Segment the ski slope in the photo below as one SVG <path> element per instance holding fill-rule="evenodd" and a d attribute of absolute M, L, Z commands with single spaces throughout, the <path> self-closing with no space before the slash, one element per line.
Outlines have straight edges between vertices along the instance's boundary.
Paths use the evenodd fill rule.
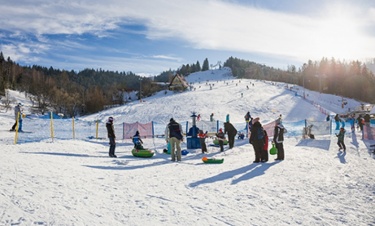
<path fill-rule="evenodd" d="M 367 147 L 372 141 L 362 141 L 359 130 L 352 133 L 348 128 L 345 139 L 346 153 L 338 151 L 337 138 L 333 135 L 304 140 L 299 136 L 285 136 L 285 161 L 275 161 L 272 155 L 267 163 L 253 164 L 254 152 L 247 140 L 236 140 L 234 148 L 221 154 L 217 148 L 209 146 L 207 155 L 202 155 L 198 149 L 192 150 L 178 163 L 171 162 L 169 155 L 161 153 L 166 145 L 164 138 L 144 139 L 144 146 L 156 150 L 155 156 L 150 159 L 135 158 L 131 154 L 132 145 L 130 141 L 118 139 L 116 149 L 117 159 L 108 158 L 108 139 L 52 139 L 47 137 L 40 139 L 34 136 L 40 131 L 49 132 L 49 124 L 35 125 L 32 118 L 24 119 L 24 129 L 34 132 L 30 134 L 19 134 L 19 144 L 14 144 L 14 134 L 8 131 L 14 122 L 13 111 L 2 110 L 0 123 L 3 128 L 0 132 L 0 225 L 375 225 L 374 211 L 375 187 L 375 162 Z M 186 78 L 193 85 L 192 90 L 181 93 L 161 92 L 140 102 L 135 102 L 80 118 L 84 122 L 99 120 L 104 122 L 109 116 L 115 117 L 115 128 L 121 127 L 121 122 L 156 122 L 164 127 L 171 117 L 180 122 L 190 121 L 192 111 L 201 114 L 203 120 L 208 120 L 212 112 L 216 120 L 224 121 L 227 113 L 234 124 L 242 124 L 247 110 L 254 117 L 260 117 L 261 122 L 265 124 L 274 120 L 281 114 L 285 123 L 306 119 L 324 121 L 326 117 L 322 109 L 332 114 L 343 111 L 339 102 L 341 97 L 321 94 L 306 90 L 307 100 L 302 98 L 303 88 L 268 82 L 233 78 L 227 69 L 194 73 Z M 224 159 L 224 163 L 216 165 L 202 164 L 202 156 Z M 26 108 L 31 105 L 23 93 L 11 92 L 17 102 L 24 102 Z M 347 108 L 361 104 L 353 100 L 348 100 Z M 64 129 L 56 124 L 55 129 L 57 134 Z M 211 144 L 213 139 L 208 139 L 206 144 Z M 181 146 L 186 149 L 186 142 Z"/>

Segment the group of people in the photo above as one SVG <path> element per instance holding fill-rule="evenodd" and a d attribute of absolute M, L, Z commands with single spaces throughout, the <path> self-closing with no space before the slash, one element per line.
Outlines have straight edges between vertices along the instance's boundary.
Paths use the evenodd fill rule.
<path fill-rule="evenodd" d="M 165 130 L 165 134 L 166 142 L 170 144 L 172 149 L 171 154 L 171 161 L 181 161 L 181 143 L 183 140 L 182 126 L 178 123 L 171 117 L 170 121 Z M 109 140 L 109 146 L 110 144 L 109 153 L 109 157 L 116 158 L 115 151 L 116 143 L 115 139 L 116 139 L 113 121 L 114 121 L 113 117 L 109 117 L 106 123 L 107 133 Z M 143 141 L 140 136 L 139 131 L 136 131 L 135 135 L 132 138 L 133 143 L 135 149 L 143 149 Z"/>
<path fill-rule="evenodd" d="M 251 130 L 251 134 L 249 140 L 253 147 L 255 155 L 254 163 L 264 162 L 268 162 L 268 146 L 269 140 L 268 136 L 267 131 L 262 128 L 259 117 L 252 120 Z M 272 144 L 274 144 L 277 149 L 277 158 L 274 160 L 284 160 L 285 155 L 284 154 L 284 148 L 283 144 L 284 138 L 284 133 L 287 132 L 285 128 L 282 123 L 281 116 L 275 121 L 274 134 Z"/>
<path fill-rule="evenodd" d="M 254 163 L 264 162 L 268 162 L 268 136 L 266 130 L 263 129 L 259 117 L 251 120 L 251 135 L 249 141 L 252 145 L 255 153 L 255 158 Z M 169 124 L 166 126 L 165 135 L 166 142 L 170 144 L 171 152 L 171 161 L 181 161 L 181 143 L 183 140 L 182 126 L 171 117 Z M 229 121 L 228 117 L 227 120 L 224 124 L 224 131 L 221 127 L 216 134 L 220 148 L 220 152 L 224 152 L 224 142 L 228 134 L 228 144 L 230 149 L 234 148 L 235 137 L 238 132 L 234 126 Z M 283 145 L 284 137 L 283 135 L 286 131 L 281 121 L 280 117 L 275 124 L 273 141 L 278 151 L 276 160 L 284 160 L 284 149 Z M 113 123 L 113 117 L 109 117 L 106 126 L 110 145 L 109 152 L 109 156 L 116 158 L 115 151 L 116 144 L 115 139 L 116 138 Z M 197 135 L 200 141 L 202 153 L 207 153 L 207 147 L 204 140 L 207 138 L 207 130 L 204 134 L 200 129 Z M 135 149 L 143 149 L 143 143 L 138 130 L 132 138 Z"/>

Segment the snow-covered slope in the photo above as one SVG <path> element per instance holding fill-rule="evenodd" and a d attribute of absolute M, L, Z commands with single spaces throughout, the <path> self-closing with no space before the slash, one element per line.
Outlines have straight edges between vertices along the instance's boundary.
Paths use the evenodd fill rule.
<path fill-rule="evenodd" d="M 347 132 L 345 139 L 347 147 L 346 153 L 339 151 L 336 143 L 337 139 L 334 135 L 321 137 L 315 140 L 303 140 L 299 137 L 288 136 L 284 144 L 286 156 L 283 162 L 274 161 L 273 155 L 268 163 L 254 164 L 254 151 L 247 140 L 237 140 L 233 149 L 220 153 L 216 147 L 209 146 L 208 157 L 224 158 L 224 164 L 211 165 L 202 163 L 200 150 L 190 150 L 180 163 L 170 162 L 170 156 L 161 152 L 165 147 L 165 138 L 144 139 L 144 146 L 158 151 L 152 159 L 139 159 L 131 155 L 132 143 L 128 140 L 118 140 L 116 149 L 117 159 L 108 158 L 108 140 L 43 139 L 39 140 L 25 139 L 32 134 L 19 134 L 19 139 L 29 141 L 13 144 L 14 133 L 8 131 L 14 121 L 13 111 L 1 110 L 0 117 L 0 142 L 0 225 L 375 225 L 373 209 L 375 196 L 375 163 L 358 130 L 354 133 Z M 116 122 L 147 122 L 151 120 L 165 124 L 171 116 L 180 121 L 188 121 L 193 110 L 201 114 L 203 120 L 208 120 L 210 114 L 214 113 L 216 119 L 223 120 L 228 113 L 232 122 L 243 122 L 245 113 L 249 110 L 253 117 L 260 117 L 263 123 L 273 120 L 282 114 L 285 121 L 296 121 L 304 119 L 324 120 L 325 116 L 316 104 L 332 113 L 342 110 L 338 103 L 339 97 L 307 91 L 310 99 L 305 100 L 299 96 L 303 91 L 302 87 L 286 88 L 284 84 L 273 84 L 261 81 L 234 79 L 225 69 L 192 74 L 186 79 L 193 84 L 193 90 L 181 93 L 161 93 L 150 98 L 81 118 L 86 121 L 105 120 L 109 116 L 114 116 Z M 49 123 L 45 127 L 30 128 L 33 119 L 26 118 L 23 126 L 29 130 L 49 130 Z M 348 99 L 348 107 L 359 103 Z M 55 125 L 56 134 L 63 128 Z M 211 144 L 213 139 L 208 139 L 206 144 Z M 186 149 L 186 142 L 181 146 Z M 311 104 L 314 98 L 315 106 Z"/>

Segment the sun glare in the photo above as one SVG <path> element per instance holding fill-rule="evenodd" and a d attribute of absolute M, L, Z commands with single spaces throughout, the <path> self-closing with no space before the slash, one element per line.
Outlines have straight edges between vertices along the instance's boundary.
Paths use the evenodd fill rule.
<path fill-rule="evenodd" d="M 339 59 L 357 59 L 363 55 L 364 44 L 364 39 L 361 35 L 359 27 L 360 25 L 358 19 L 353 16 L 355 15 L 341 11 L 339 12 L 332 12 L 319 20 L 316 30 L 314 39 L 315 45 L 311 46 L 312 55 L 316 57 L 333 57 Z"/>

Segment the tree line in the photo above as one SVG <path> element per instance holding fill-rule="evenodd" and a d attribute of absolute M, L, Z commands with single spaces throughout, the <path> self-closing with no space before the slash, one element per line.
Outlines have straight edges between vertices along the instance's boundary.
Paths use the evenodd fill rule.
<path fill-rule="evenodd" d="M 0 96 L 6 96 L 5 89 L 19 90 L 31 95 L 29 97 L 34 104 L 35 112 L 42 113 L 52 111 L 63 114 L 69 117 L 94 113 L 104 109 L 105 105 L 124 104 L 128 101 L 121 98 L 125 92 L 138 91 L 138 99 L 149 96 L 165 88 L 162 84 L 168 84 L 176 73 L 185 76 L 195 72 L 210 70 L 207 57 L 203 62 L 202 66 L 198 62 L 191 64 L 183 64 L 179 69 L 165 71 L 154 77 L 142 77 L 132 72 L 122 72 L 97 69 L 87 69 L 77 72 L 44 67 L 36 65 L 30 66 L 20 66 L 9 58 L 5 59 L 2 52 L 0 52 Z M 363 102 L 375 103 L 375 78 L 371 71 L 367 69 L 365 64 L 358 61 L 348 62 L 342 62 L 324 58 L 319 62 L 308 61 L 299 69 L 292 65 L 286 70 L 277 69 L 246 60 L 230 57 L 225 62 L 223 66 L 231 68 L 234 76 L 238 78 L 266 80 L 296 84 L 309 89 L 356 99 Z"/>
<path fill-rule="evenodd" d="M 310 60 L 299 68 L 297 68 L 293 65 L 288 66 L 288 70 L 283 70 L 270 67 L 253 62 L 232 57 L 230 57 L 223 65 L 231 68 L 234 75 L 239 78 L 244 78 L 265 80 L 295 84 L 306 88 L 307 89 L 329 94 L 332 94 L 354 99 L 364 102 L 375 104 L 375 75 L 367 68 L 366 64 L 359 61 L 348 61 L 350 62 L 336 60 L 333 58 L 323 58 L 319 61 L 314 61 Z"/>

